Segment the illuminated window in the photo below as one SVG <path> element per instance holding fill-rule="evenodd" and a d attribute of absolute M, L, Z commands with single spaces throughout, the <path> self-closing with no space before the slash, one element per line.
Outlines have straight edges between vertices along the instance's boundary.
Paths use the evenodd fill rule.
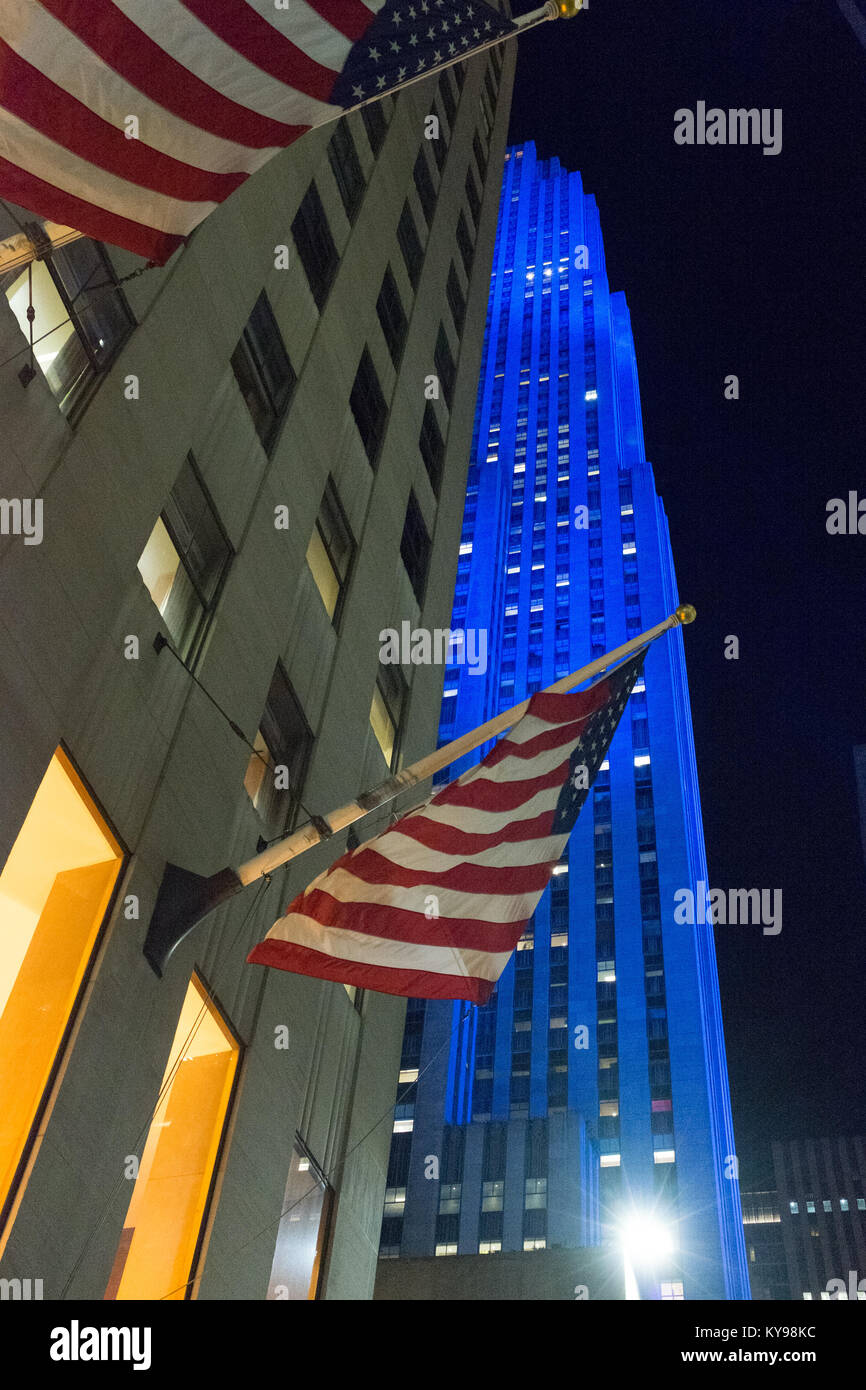
<path fill-rule="evenodd" d="M 524 1239 L 523 1246 L 524 1251 L 533 1251 L 546 1249 L 546 1237 L 531 1239 Z"/>
<path fill-rule="evenodd" d="M 244 785 L 256 811 L 273 829 L 283 829 L 294 823 L 312 746 L 313 737 L 293 690 L 282 668 L 279 664 L 272 679 L 264 712 L 253 742 L 255 750 L 251 755 L 245 775 Z"/>
<path fill-rule="evenodd" d="M 239 1044 L 195 975 L 187 989 L 150 1126 L 106 1294 L 106 1299 L 182 1300 L 188 1295 L 239 1057 Z"/>
<path fill-rule="evenodd" d="M 493 1253 L 497 1253 L 501 1252 L 501 1241 L 481 1241 L 479 1245 L 478 1253 L 483 1255 Z"/>
<path fill-rule="evenodd" d="M 406 1188 L 402 1187 L 386 1188 L 384 1204 L 384 1217 L 403 1217 L 406 1199 Z"/>
<path fill-rule="evenodd" d="M 419 1073 L 419 1068 L 404 1068 L 400 1070 L 398 1079 L 400 1084 L 410 1083 L 418 1080 Z"/>
<path fill-rule="evenodd" d="M 481 1208 L 482 1212 L 497 1212 L 503 1210 L 504 1190 L 504 1181 L 485 1181 L 482 1185 L 482 1203 Z"/>
<path fill-rule="evenodd" d="M 35 316 L 33 322 L 34 358 L 64 414 L 81 401 L 82 391 L 96 375 L 106 370 L 136 323 L 122 292 L 117 287 L 112 267 L 100 243 L 82 237 L 27 265 L 22 271 L 14 270 L 0 277 L 0 285 L 28 343 L 31 329 L 26 314 L 32 299 Z M 22 354 L 19 363 L 29 365 L 29 355 Z"/>
<path fill-rule="evenodd" d="M 683 1281 L 666 1281 L 661 1283 L 661 1300 L 674 1300 L 679 1301 L 684 1300 Z"/>
<path fill-rule="evenodd" d="M 393 1122 L 393 1133 L 405 1133 L 412 1132 L 414 1128 L 414 1119 L 400 1119 Z"/>
<path fill-rule="evenodd" d="M 283 1213 L 279 1225 L 267 1297 L 274 1300 L 309 1300 L 317 1298 L 322 1257 L 328 1233 L 333 1197 L 332 1190 L 315 1164 L 296 1140 L 281 1209 Z"/>
<path fill-rule="evenodd" d="M 2 926 L 0 961 L 0 1094 L 3 1100 L 0 1134 L 0 1207 L 10 1198 L 35 1138 L 34 1132 L 68 1025 L 123 863 L 123 854 L 63 751 L 54 754 L 0 876 L 0 911 Z"/>
<path fill-rule="evenodd" d="M 334 626 L 338 625 L 348 583 L 355 549 L 355 543 L 332 480 L 328 478 L 317 518 L 307 550 L 306 559 L 327 612 Z"/>
<path fill-rule="evenodd" d="M 436 1244 L 434 1252 L 436 1256 L 448 1256 L 457 1254 L 457 1242 L 445 1243 Z"/>
<path fill-rule="evenodd" d="M 398 758 L 403 715 L 407 699 L 408 689 L 399 666 L 386 665 L 381 667 L 374 689 L 370 713 L 370 723 L 389 768 L 395 771 Z"/>

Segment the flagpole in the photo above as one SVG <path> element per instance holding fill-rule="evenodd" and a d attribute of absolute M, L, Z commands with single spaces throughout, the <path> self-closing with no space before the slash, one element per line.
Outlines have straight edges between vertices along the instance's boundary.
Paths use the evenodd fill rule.
<path fill-rule="evenodd" d="M 417 785 L 447 766 L 513 726 L 523 717 L 529 706 L 528 698 L 402 770 L 371 791 L 331 813 L 325 819 L 331 833 L 336 833 L 406 790 Z M 548 687 L 543 694 L 565 693 L 650 643 L 669 629 L 693 621 L 695 610 L 688 605 L 683 605 L 662 622 L 633 639 Z M 315 825 L 309 824 L 261 852 L 235 870 L 244 887 L 326 838 Z"/>
<path fill-rule="evenodd" d="M 453 762 L 512 727 L 526 713 L 530 702 L 528 698 L 386 779 L 383 783 L 324 817 L 319 817 L 234 869 L 227 868 L 207 877 L 167 864 L 142 951 L 157 975 L 161 976 L 169 955 L 199 920 L 245 887 L 312 848 Z M 694 622 L 695 608 L 682 604 L 660 623 L 549 686 L 541 694 L 561 694 L 573 689 L 657 639 L 667 630 Z"/>

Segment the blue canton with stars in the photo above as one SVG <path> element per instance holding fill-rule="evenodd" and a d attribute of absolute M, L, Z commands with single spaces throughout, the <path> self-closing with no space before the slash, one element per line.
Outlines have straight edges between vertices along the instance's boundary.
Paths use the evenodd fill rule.
<path fill-rule="evenodd" d="M 569 774 L 560 794 L 555 811 L 551 831 L 553 835 L 570 833 L 577 819 L 607 752 L 635 682 L 642 670 L 647 648 L 644 648 L 609 675 L 610 694 L 605 704 L 590 717 L 570 759 Z M 585 777 L 580 770 L 585 767 L 587 771 Z"/>
<path fill-rule="evenodd" d="M 468 56 L 481 44 L 502 35 L 516 32 L 516 25 L 505 16 L 476 0 L 455 3 L 451 0 L 388 0 L 361 38 L 355 43 L 331 93 L 330 101 L 347 108 L 377 95 L 384 95 L 402 83 L 425 72 L 432 71 L 460 55 Z"/>

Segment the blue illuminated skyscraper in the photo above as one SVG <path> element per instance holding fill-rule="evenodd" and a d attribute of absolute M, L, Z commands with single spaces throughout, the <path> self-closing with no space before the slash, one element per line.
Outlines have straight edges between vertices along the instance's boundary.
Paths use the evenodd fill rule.
<path fill-rule="evenodd" d="M 655 643 L 562 863 L 487 1007 L 410 1001 L 381 1242 L 382 1258 L 489 1253 L 597 1244 L 616 1239 L 620 1225 L 651 1214 L 674 1236 L 674 1250 L 657 1260 L 651 1287 L 656 1297 L 749 1298 L 712 927 L 674 923 L 675 891 L 707 880 L 682 637 L 678 628 Z M 634 345 L 625 297 L 608 289 L 598 211 L 579 178 L 526 144 L 507 153 L 451 627 L 488 631 L 488 669 L 457 665 L 446 671 L 439 743 L 448 741 L 659 621 L 679 603 L 667 523 L 645 455 Z M 441 780 L 465 770 L 456 763 Z"/>

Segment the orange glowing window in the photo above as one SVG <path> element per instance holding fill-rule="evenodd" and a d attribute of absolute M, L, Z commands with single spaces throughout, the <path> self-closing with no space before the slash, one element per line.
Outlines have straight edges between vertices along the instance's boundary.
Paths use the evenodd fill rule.
<path fill-rule="evenodd" d="M 191 1280 L 239 1056 L 239 1045 L 199 980 L 193 975 L 185 997 L 137 1175 L 113 1269 L 105 1297 L 109 1299 L 180 1300 L 190 1296 Z"/>
<path fill-rule="evenodd" d="M 65 754 L 59 749 L 51 760 L 0 877 L 0 1097 L 0 1207 L 10 1201 L 32 1147 L 31 1138 L 123 861 L 123 854 Z"/>

